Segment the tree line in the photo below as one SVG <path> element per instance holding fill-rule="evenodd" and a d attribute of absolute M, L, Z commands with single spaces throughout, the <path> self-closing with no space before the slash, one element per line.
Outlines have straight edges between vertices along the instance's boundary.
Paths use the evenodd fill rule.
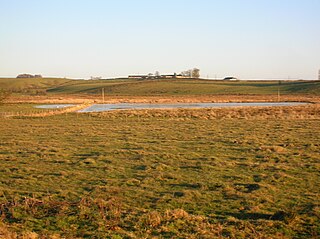
<path fill-rule="evenodd" d="M 196 68 L 192 68 L 194 69 L 191 69 L 181 72 L 181 75 L 185 77 L 194 78 L 200 78 L 200 69 Z"/>

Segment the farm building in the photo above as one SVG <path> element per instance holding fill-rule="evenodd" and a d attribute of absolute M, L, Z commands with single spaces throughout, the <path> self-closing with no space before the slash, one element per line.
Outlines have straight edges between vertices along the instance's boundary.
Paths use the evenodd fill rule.
<path fill-rule="evenodd" d="M 222 80 L 228 81 L 233 80 L 238 80 L 238 78 L 234 77 L 226 77 Z"/>
<path fill-rule="evenodd" d="M 151 74 L 147 75 L 129 75 L 128 78 L 131 79 L 168 79 L 183 78 L 187 78 L 181 74 L 168 74 L 156 76 Z"/>

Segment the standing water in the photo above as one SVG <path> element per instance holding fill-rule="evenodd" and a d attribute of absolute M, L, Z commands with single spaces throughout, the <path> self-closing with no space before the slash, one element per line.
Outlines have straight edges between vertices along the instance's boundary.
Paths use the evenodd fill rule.
<path fill-rule="evenodd" d="M 77 111 L 82 113 L 97 112 L 111 111 L 116 110 L 151 109 L 187 109 L 210 108 L 214 108 L 237 107 L 261 107 L 290 106 L 304 105 L 308 103 L 294 102 L 258 102 L 254 103 L 186 103 L 164 104 L 159 104 L 133 103 L 129 103 L 107 104 L 95 104 L 84 109 Z"/>

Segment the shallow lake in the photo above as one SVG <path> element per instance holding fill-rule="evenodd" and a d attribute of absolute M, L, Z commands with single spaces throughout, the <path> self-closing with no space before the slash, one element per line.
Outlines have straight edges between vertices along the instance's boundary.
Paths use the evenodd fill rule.
<path fill-rule="evenodd" d="M 69 107 L 76 106 L 73 104 L 51 104 L 49 105 L 41 105 L 35 106 L 35 108 L 42 109 L 57 109 Z"/>
<path fill-rule="evenodd" d="M 265 107 L 286 106 L 290 106 L 303 105 L 308 103 L 294 102 L 258 102 L 254 103 L 186 103 L 164 104 L 159 104 L 155 103 L 151 104 L 141 103 L 129 103 L 107 104 L 95 104 L 87 108 L 83 109 L 77 112 L 85 113 L 92 112 L 99 112 L 116 110 L 137 109 L 181 109 L 204 108 L 214 108 L 237 107 L 244 107 L 242 106 L 251 107 L 263 106 Z"/>

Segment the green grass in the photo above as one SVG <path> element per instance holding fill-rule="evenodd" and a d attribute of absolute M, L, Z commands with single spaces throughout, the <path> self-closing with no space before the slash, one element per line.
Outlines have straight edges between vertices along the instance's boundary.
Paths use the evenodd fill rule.
<path fill-rule="evenodd" d="M 55 79 L 45 78 L 43 79 L 0 79 L 0 88 L 11 91 L 26 94 L 88 94 L 92 95 L 101 94 L 102 88 L 104 88 L 107 96 L 114 96 L 118 95 L 131 96 L 157 96 L 162 95 L 166 96 L 202 95 L 240 94 L 244 95 L 249 94 L 258 94 L 262 95 L 278 93 L 278 81 L 256 81 L 252 82 L 248 81 L 216 81 L 184 79 L 176 80 L 130 80 L 126 79 L 112 80 L 87 81 L 79 80 Z M 320 89 L 320 81 L 283 81 L 280 86 L 281 94 L 310 94 L 319 95 Z"/>
<path fill-rule="evenodd" d="M 51 111 L 54 109 L 44 109 L 36 108 L 34 107 L 40 104 L 29 104 L 25 103 L 23 104 L 0 104 L 0 114 L 3 113 L 26 113 L 24 114 L 33 113 L 37 113 Z"/>
<path fill-rule="evenodd" d="M 166 114 L 156 114 L 151 117 L 122 112 L 109 114 L 71 114 L 42 118 L 22 118 L 0 119 L 0 209 L 3 223 L 15 232 L 33 231 L 41 235 L 58 234 L 65 237 L 98 238 L 188 238 L 215 238 L 219 237 L 242 238 L 308 238 L 320 236 L 320 222 L 319 199 L 320 187 L 319 163 L 320 121 L 301 119 L 249 119 L 208 119 L 189 116 L 181 117 L 171 117 Z"/>
<path fill-rule="evenodd" d="M 52 87 L 57 87 L 64 84 L 66 84 L 71 81 L 67 79 L 57 78 L 31 78 L 27 79 L 9 78 L 0 78 L 0 89 L 2 89 L 13 92 L 20 93 L 36 94 L 43 93 Z"/>
<path fill-rule="evenodd" d="M 111 81 L 87 82 L 79 84 L 66 85 L 51 89 L 47 92 L 54 93 L 78 93 L 101 94 L 101 89 L 104 88 L 107 95 L 139 95 L 143 96 L 158 95 L 205 95 L 228 94 L 277 94 L 279 85 L 277 81 L 263 82 L 230 82 L 199 80 L 174 80 L 140 81 L 134 80 L 128 81 L 123 80 L 119 81 Z M 280 89 L 282 94 L 319 94 L 320 86 L 320 82 L 303 82 L 296 81 L 292 82 L 282 82 Z"/>

